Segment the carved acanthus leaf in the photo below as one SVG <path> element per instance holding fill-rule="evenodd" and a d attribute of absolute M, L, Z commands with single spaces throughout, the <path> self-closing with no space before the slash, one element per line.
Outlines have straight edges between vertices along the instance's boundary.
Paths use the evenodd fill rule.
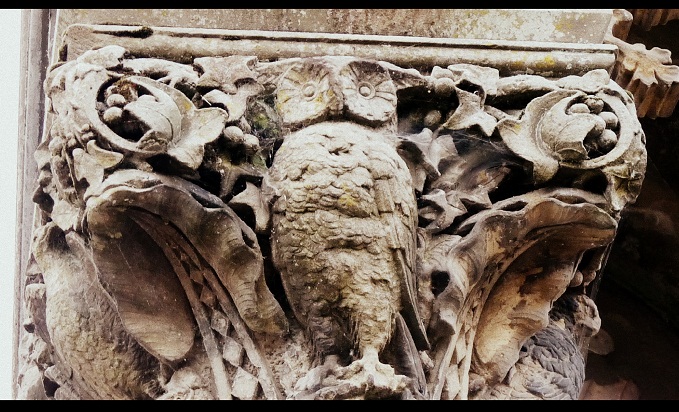
<path fill-rule="evenodd" d="M 238 83 L 245 82 L 256 82 L 257 74 L 254 70 L 257 63 L 257 58 L 253 56 L 228 56 L 226 57 L 202 57 L 194 59 L 194 64 L 200 68 L 203 72 L 198 80 L 197 86 L 212 89 L 218 89 L 228 94 L 235 94 L 238 90 Z"/>
<path fill-rule="evenodd" d="M 251 182 L 246 182 L 246 189 L 238 194 L 228 203 L 232 208 L 236 209 L 244 207 L 248 208 L 255 215 L 255 231 L 258 233 L 264 233 L 270 228 L 270 210 L 268 202 L 262 194 L 262 190 Z"/>
<path fill-rule="evenodd" d="M 87 150 L 77 148 L 73 150 L 73 156 L 75 168 L 75 175 L 78 180 L 85 179 L 88 183 L 88 188 L 83 197 L 86 200 L 93 191 L 97 189 L 99 184 L 103 181 L 105 169 L 110 169 L 120 164 L 124 157 L 121 153 L 104 150 L 98 146 L 94 140 L 90 140 L 87 144 Z"/>
<path fill-rule="evenodd" d="M 428 223 L 425 228 L 436 232 L 444 230 L 452 224 L 455 218 L 467 212 L 467 210 L 456 196 L 447 196 L 443 190 L 439 189 L 434 189 L 421 196 L 419 207 L 419 216 L 422 221 Z"/>
<path fill-rule="evenodd" d="M 597 69 L 586 73 L 581 76 L 577 76 L 573 75 L 562 78 L 555 81 L 555 84 L 559 87 L 572 90 L 579 90 L 588 94 L 595 94 L 608 88 L 613 87 L 608 72 L 602 69 Z"/>
<path fill-rule="evenodd" d="M 261 164 L 237 159 L 232 159 L 229 153 L 222 152 L 210 151 L 204 163 L 205 170 L 216 172 L 220 178 L 220 183 L 218 195 L 222 198 L 229 197 L 232 193 L 235 184 L 241 179 L 248 181 L 261 179 L 266 166 Z"/>
<path fill-rule="evenodd" d="M 441 145 L 430 129 L 425 128 L 421 133 L 414 135 L 403 136 L 398 139 L 396 143 L 396 147 L 399 153 L 403 158 L 410 169 L 413 180 L 413 186 L 418 192 L 422 192 L 427 178 L 434 179 L 441 175 L 438 169 L 438 164 L 442 157 L 446 157 L 449 149 Z"/>
<path fill-rule="evenodd" d="M 195 87 L 199 77 L 198 74 L 192 66 L 161 59 L 149 58 L 138 58 L 134 59 L 127 59 L 122 62 L 125 70 L 130 71 L 134 74 L 153 78 L 174 88 L 179 85 L 191 87 Z"/>
<path fill-rule="evenodd" d="M 262 92 L 264 87 L 257 82 L 258 74 L 254 71 L 257 61 L 256 57 L 250 56 L 229 56 L 227 57 L 202 57 L 194 60 L 195 65 L 201 68 L 203 72 L 197 83 L 198 89 L 213 89 L 203 96 L 204 100 L 217 107 L 223 107 L 228 113 L 227 123 L 235 122 L 243 116 L 246 110 L 249 98 Z"/>
<path fill-rule="evenodd" d="M 163 84 L 144 77 L 132 77 L 121 80 L 117 88 L 125 88 L 127 82 L 145 89 L 150 93 L 141 96 L 135 101 L 130 102 L 124 105 L 123 110 L 131 115 L 138 121 L 145 125 L 147 129 L 137 143 L 136 149 L 142 152 L 157 154 L 165 152 L 183 166 L 191 170 L 197 169 L 203 159 L 205 145 L 217 139 L 221 133 L 227 118 L 226 112 L 219 108 L 196 109 L 192 102 L 182 93 L 175 89 Z"/>
<path fill-rule="evenodd" d="M 508 155 L 506 149 L 496 143 L 482 140 L 471 133 L 468 137 L 467 149 L 462 153 L 458 153 L 454 145 L 452 136 L 447 135 L 438 137 L 439 143 L 447 142 L 446 145 L 449 149 L 446 157 L 441 159 L 439 166 L 441 176 L 433 180 L 429 186 L 432 190 L 439 189 L 446 191 L 446 196 L 455 208 L 460 202 L 465 208 L 476 209 L 485 209 L 490 207 L 492 203 L 489 196 L 492 191 L 497 188 L 502 181 L 510 172 L 509 163 L 506 159 Z"/>
<path fill-rule="evenodd" d="M 458 233 L 465 236 L 458 242 L 450 243 L 447 248 L 438 251 L 447 257 L 436 259 L 442 266 L 428 265 L 425 270 L 447 274 L 450 280 L 446 289 L 437 296 L 433 306 L 433 329 L 442 334 L 442 341 L 462 350 L 474 350 L 473 370 L 490 382 L 499 382 L 518 358 L 520 347 L 528 338 L 546 325 L 551 303 L 564 292 L 577 272 L 580 256 L 587 250 L 607 245 L 613 240 L 617 226 L 616 221 L 595 204 L 606 205 L 603 197 L 582 191 L 571 190 L 538 191 L 499 202 L 489 210 L 480 212 L 460 226 Z M 455 333 L 470 327 L 477 330 L 474 342 L 463 342 L 464 337 Z M 451 359 L 441 359 L 436 370 L 461 367 L 449 363 Z M 435 393 L 441 392 L 444 381 L 434 380 L 430 389 Z M 481 311 L 481 317 L 472 316 L 467 305 L 475 306 L 474 313 Z M 553 244 L 563 245 L 558 250 L 551 248 Z M 523 305 L 508 299 L 523 300 Z M 457 359 L 466 357 L 458 352 Z"/>
<path fill-rule="evenodd" d="M 518 97 L 523 98 L 537 94 L 541 95 L 559 89 L 554 82 L 541 76 L 533 75 L 516 75 L 499 79 L 497 83 L 497 94 L 494 96 L 496 100 L 506 100 Z"/>
<path fill-rule="evenodd" d="M 440 69 L 432 71 L 432 75 L 435 79 L 434 88 L 445 86 L 439 84 L 450 78 L 453 81 L 459 104 L 455 110 L 441 127 L 451 130 L 459 130 L 466 129 L 477 125 L 485 136 L 491 136 L 496 127 L 497 119 L 484 110 L 486 95 L 496 93 L 496 85 L 499 78 L 499 70 L 492 68 L 481 67 L 465 64 L 450 65 L 447 70 Z"/>

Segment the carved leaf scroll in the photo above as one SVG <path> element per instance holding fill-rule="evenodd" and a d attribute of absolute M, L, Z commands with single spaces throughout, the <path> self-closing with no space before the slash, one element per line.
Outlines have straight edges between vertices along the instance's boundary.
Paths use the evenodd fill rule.
<path fill-rule="evenodd" d="M 125 50 L 117 46 L 108 46 L 99 50 L 86 53 L 77 60 L 58 67 L 48 78 L 48 84 L 65 89 L 67 93 L 53 93 L 53 105 L 59 114 L 59 107 L 69 107 L 64 98 L 84 102 L 74 109 L 73 119 L 77 125 L 86 124 L 97 133 L 105 145 L 142 160 L 160 153 L 165 153 L 187 168 L 196 169 L 201 163 L 205 144 L 215 140 L 221 132 L 228 116 L 222 108 L 197 109 L 188 97 L 176 89 L 162 83 L 143 76 L 124 76 L 104 70 L 121 65 Z M 141 123 L 140 135 L 120 135 L 110 128 L 133 119 Z M 120 79 L 106 89 L 106 106 L 103 113 L 99 114 L 97 102 L 106 84 L 116 77 Z M 89 61 L 100 61 L 101 66 L 92 65 Z M 73 64 L 79 65 L 75 71 L 69 70 Z M 69 96 L 76 90 L 81 96 Z M 68 83 L 84 83 L 81 87 Z"/>
<path fill-rule="evenodd" d="M 638 195 L 646 162 L 645 141 L 631 98 L 616 84 L 609 80 L 606 71 L 596 70 L 581 77 L 568 76 L 554 83 L 564 89 L 552 91 L 531 101 L 520 118 L 505 118 L 498 122 L 498 130 L 504 142 L 514 153 L 530 162 L 533 168 L 533 179 L 539 184 L 549 181 L 562 169 L 569 169 L 585 171 L 601 171 L 609 182 L 604 193 L 613 212 L 617 213 L 628 203 L 633 202 Z"/>
<path fill-rule="evenodd" d="M 144 91 L 150 93 L 141 95 L 135 100 L 123 105 L 121 116 L 127 113 L 145 126 L 145 132 L 131 149 L 135 152 L 150 156 L 160 153 L 165 153 L 187 168 L 195 171 L 202 161 L 204 152 L 204 145 L 213 141 L 219 136 L 227 119 L 227 114 L 223 109 L 217 108 L 196 109 L 192 102 L 182 93 L 171 87 L 148 78 L 132 76 L 121 80 L 113 85 L 118 89 L 137 88 L 137 93 Z M 128 142 L 122 143 L 119 136 L 111 143 L 129 147 Z M 112 116 L 111 121 L 116 122 L 116 118 Z M 116 105 L 108 110 L 116 110 Z"/>
<path fill-rule="evenodd" d="M 438 250 L 428 250 L 430 264 L 424 268 L 431 273 L 448 273 L 448 286 L 436 298 L 433 304 L 435 334 L 442 336 L 437 345 L 448 345 L 448 350 L 438 349 L 440 356 L 430 382 L 430 391 L 435 395 L 442 394 L 450 368 L 460 374 L 459 389 L 448 389 L 450 397 L 467 393 L 466 368 L 472 368 L 492 384 L 500 382 L 511 366 L 517 361 L 521 345 L 531 336 L 547 324 L 551 303 L 563 293 L 576 275 L 578 262 L 585 251 L 607 245 L 614 238 L 617 222 L 601 209 L 590 202 L 603 204 L 603 198 L 593 199 L 590 193 L 573 190 L 551 192 L 539 191 L 498 202 L 492 209 L 478 213 L 461 225 L 457 232 L 465 235 L 460 241 L 432 243 Z M 551 279 L 557 280 L 548 287 L 544 287 Z M 469 329 L 476 330 L 475 334 L 467 335 Z M 553 244 L 562 245 L 559 249 L 551 248 Z"/>
<path fill-rule="evenodd" d="M 250 328 L 256 331 L 274 333 L 283 333 L 287 327 L 283 311 L 265 284 L 262 257 L 254 232 L 241 221 L 229 207 L 216 197 L 185 181 L 161 175 L 149 174 L 131 170 L 122 170 L 111 175 L 103 186 L 103 192 L 89 199 L 87 216 L 90 229 L 94 234 L 98 234 L 104 243 L 116 238 L 118 232 L 116 226 L 108 223 L 109 214 L 130 207 L 140 209 L 156 215 L 161 220 L 175 225 L 191 242 L 199 253 L 209 263 L 232 296 L 241 315 Z M 113 265 L 111 269 L 116 272 L 115 278 L 134 275 L 123 259 L 110 259 L 102 251 L 101 260 Z M 124 281 L 127 285 L 135 280 L 130 279 Z M 137 291 L 121 289 L 123 293 L 127 290 L 133 294 Z M 102 245 L 101 250 L 109 250 Z"/>
<path fill-rule="evenodd" d="M 533 177 L 538 182 L 543 182 L 549 180 L 556 174 L 560 162 L 572 160 L 576 161 L 585 159 L 587 154 L 584 144 L 585 137 L 597 124 L 591 115 L 582 114 L 566 115 L 566 106 L 578 97 L 582 97 L 585 93 L 568 90 L 560 90 L 552 92 L 529 103 L 524 116 L 521 120 L 505 119 L 498 124 L 498 128 L 505 142 L 509 148 L 520 156 L 532 162 L 533 166 Z M 544 120 L 545 127 L 541 127 Z"/>

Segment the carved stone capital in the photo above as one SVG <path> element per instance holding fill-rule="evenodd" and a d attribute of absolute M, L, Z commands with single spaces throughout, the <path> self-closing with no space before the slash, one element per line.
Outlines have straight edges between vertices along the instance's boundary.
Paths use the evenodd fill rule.
<path fill-rule="evenodd" d="M 66 31 L 62 60 L 51 67 L 45 85 L 49 109 L 48 127 L 35 157 L 41 172 L 35 199 L 42 217 L 32 244 L 37 273 L 26 290 L 28 340 L 45 352 L 23 360 L 38 369 L 49 399 L 577 399 L 584 380 L 586 341 L 599 330 L 600 318 L 587 290 L 602 268 L 623 208 L 636 200 L 647 167 L 644 137 L 631 96 L 610 78 L 606 69 L 612 49 L 576 45 L 556 51 L 543 44 L 521 50 L 501 41 L 493 50 L 472 42 L 406 37 L 77 25 Z M 598 62 L 577 58 L 584 54 L 602 59 Z"/>

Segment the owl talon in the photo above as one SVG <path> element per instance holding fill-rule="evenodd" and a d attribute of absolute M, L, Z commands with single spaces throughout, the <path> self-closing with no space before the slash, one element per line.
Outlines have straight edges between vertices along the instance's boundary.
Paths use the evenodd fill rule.
<path fill-rule="evenodd" d="M 345 368 L 340 369 L 338 378 L 342 380 L 351 381 L 364 388 L 365 396 L 372 398 L 377 397 L 381 398 L 394 396 L 402 392 L 412 385 L 412 379 L 402 375 L 397 375 L 394 369 L 390 365 L 379 362 L 376 356 L 367 356 L 354 362 Z"/>
<path fill-rule="evenodd" d="M 306 375 L 299 379 L 295 385 L 295 390 L 302 393 L 306 393 L 318 390 L 323 387 L 323 381 L 335 370 L 339 367 L 337 355 L 329 355 L 325 360 L 323 364 L 308 371 Z"/>
<path fill-rule="evenodd" d="M 344 367 L 339 366 L 334 359 L 330 364 L 327 360 L 323 365 L 309 371 L 296 385 L 296 389 L 302 391 L 295 395 L 295 399 L 386 399 L 397 398 L 412 389 L 413 379 L 403 375 L 397 375 L 391 366 L 379 362 L 376 357 L 371 354 Z"/>

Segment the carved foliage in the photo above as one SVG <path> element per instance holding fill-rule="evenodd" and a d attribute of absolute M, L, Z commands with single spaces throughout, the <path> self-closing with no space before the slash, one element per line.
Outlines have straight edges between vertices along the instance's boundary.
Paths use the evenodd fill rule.
<path fill-rule="evenodd" d="M 678 10 L 670 9 L 654 9 L 650 10 L 634 9 L 631 13 L 618 8 L 615 12 L 611 28 L 611 33 L 607 34 L 606 41 L 615 45 L 619 48 L 611 78 L 631 93 L 636 104 L 638 118 L 647 117 L 653 119 L 660 117 L 669 117 L 673 112 L 679 99 L 679 67 L 672 64 L 671 54 L 669 50 L 653 47 L 649 51 L 643 43 L 631 44 L 626 42 L 629 29 L 632 23 L 640 25 L 645 31 L 658 24 L 663 24 L 678 17 Z"/>
<path fill-rule="evenodd" d="M 35 199 L 43 211 L 44 224 L 35 234 L 34 253 L 44 279 L 46 300 L 32 299 L 37 328 L 55 351 L 50 366 L 62 372 L 44 375 L 58 386 L 55 398 L 343 399 L 347 398 L 450 399 L 483 398 L 575 398 L 585 369 L 577 343 L 585 335 L 595 333 L 597 317 L 585 295 L 615 234 L 620 211 L 637 197 L 646 164 L 644 140 L 630 97 L 602 71 L 555 80 L 526 75 L 501 78 L 496 69 L 463 64 L 419 72 L 384 62 L 333 56 L 260 62 L 253 56 L 199 57 L 192 66 L 153 58 L 132 58 L 119 46 L 108 46 L 54 67 L 45 85 L 51 105 L 51 126 L 36 156 L 42 172 Z M 538 349 L 543 344 L 561 348 L 558 370 L 568 384 L 554 386 Z M 98 357 L 92 359 L 76 345 L 85 338 Z M 112 361 L 117 373 L 99 375 Z M 565 304 L 567 294 L 581 305 Z M 576 306 L 588 316 L 575 317 Z"/>

